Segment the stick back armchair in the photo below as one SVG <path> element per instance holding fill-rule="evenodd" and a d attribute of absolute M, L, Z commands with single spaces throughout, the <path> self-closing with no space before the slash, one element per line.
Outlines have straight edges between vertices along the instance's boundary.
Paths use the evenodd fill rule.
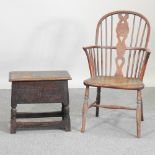
<path fill-rule="evenodd" d="M 83 48 L 86 54 L 89 66 L 90 74 L 91 78 L 84 80 L 84 85 L 86 86 L 85 93 L 85 97 L 83 106 L 82 119 L 82 125 L 81 132 L 85 132 L 86 116 L 88 109 L 92 107 L 96 107 L 96 117 L 100 116 L 99 115 L 99 108 L 120 109 L 135 110 L 136 112 L 137 138 L 141 137 L 141 121 L 144 121 L 143 114 L 143 107 L 141 90 L 144 88 L 143 79 L 150 52 L 148 48 L 148 44 L 150 36 L 150 25 L 147 19 L 143 15 L 136 12 L 130 11 L 114 11 L 103 16 L 99 21 L 97 25 L 96 32 L 96 36 L 95 45 L 86 47 Z M 113 105 L 100 105 L 100 98 L 101 88 L 108 88 L 130 90 L 136 90 L 137 96 L 137 107 L 135 108 L 123 106 Z M 91 86 L 97 88 L 97 92 L 96 101 L 90 104 L 88 103 L 89 93 L 89 87 Z"/>

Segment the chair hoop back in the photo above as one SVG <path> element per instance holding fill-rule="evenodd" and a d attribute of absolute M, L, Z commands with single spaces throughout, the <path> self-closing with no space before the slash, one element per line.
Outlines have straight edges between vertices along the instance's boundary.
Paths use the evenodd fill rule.
<path fill-rule="evenodd" d="M 114 11 L 102 17 L 99 21 L 97 25 L 96 32 L 96 37 L 95 46 L 90 47 L 85 50 L 88 59 L 91 76 L 114 76 L 121 77 L 140 78 L 142 81 L 144 74 L 146 65 L 146 59 L 149 59 L 146 51 L 148 44 L 150 36 L 150 25 L 147 19 L 141 14 L 136 12 L 130 11 Z"/>

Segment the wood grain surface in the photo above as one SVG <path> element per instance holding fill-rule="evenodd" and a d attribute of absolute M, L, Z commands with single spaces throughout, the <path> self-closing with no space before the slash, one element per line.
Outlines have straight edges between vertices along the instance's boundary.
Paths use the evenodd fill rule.
<path fill-rule="evenodd" d="M 38 81 L 42 80 L 40 81 L 45 80 L 70 80 L 72 79 L 68 72 L 66 71 L 13 71 L 9 73 L 9 79 L 10 83 L 12 81 Z"/>

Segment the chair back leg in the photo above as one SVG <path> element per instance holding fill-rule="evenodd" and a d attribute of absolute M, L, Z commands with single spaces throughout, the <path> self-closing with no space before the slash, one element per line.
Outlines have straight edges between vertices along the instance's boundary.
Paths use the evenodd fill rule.
<path fill-rule="evenodd" d="M 101 88 L 99 86 L 97 89 L 96 103 L 98 106 L 100 103 Z M 99 115 L 99 107 L 96 107 L 96 117 L 100 116 Z"/>

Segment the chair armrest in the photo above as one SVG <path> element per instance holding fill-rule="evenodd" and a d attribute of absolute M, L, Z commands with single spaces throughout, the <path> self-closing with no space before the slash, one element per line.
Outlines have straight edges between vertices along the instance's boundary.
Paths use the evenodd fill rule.
<path fill-rule="evenodd" d="M 102 46 L 96 45 L 93 45 L 89 46 L 83 47 L 83 50 L 86 51 L 90 49 L 98 48 L 109 49 L 116 49 L 116 46 Z"/>
<path fill-rule="evenodd" d="M 110 49 L 117 49 L 117 47 L 115 46 L 102 46 L 96 45 L 93 45 L 84 47 L 83 48 L 85 51 L 90 49 L 97 48 Z M 140 50 L 148 52 L 146 53 L 151 53 L 150 49 L 146 48 L 138 47 L 126 47 L 126 50 Z"/>

